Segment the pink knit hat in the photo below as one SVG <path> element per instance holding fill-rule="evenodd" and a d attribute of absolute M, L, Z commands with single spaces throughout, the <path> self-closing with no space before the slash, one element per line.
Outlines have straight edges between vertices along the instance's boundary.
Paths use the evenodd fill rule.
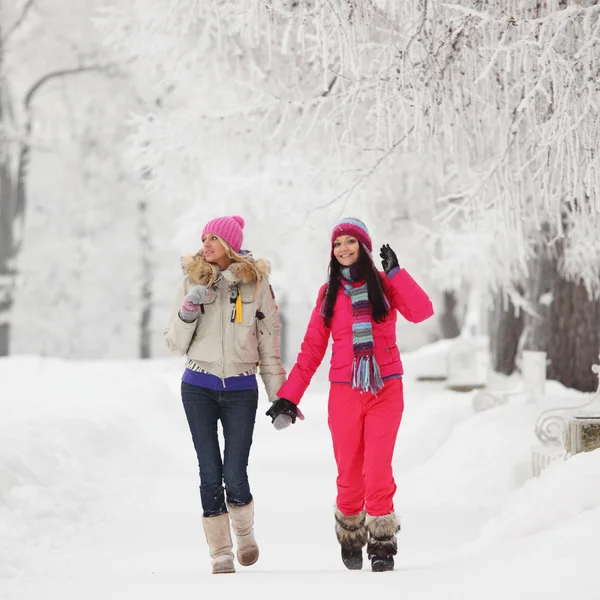
<path fill-rule="evenodd" d="M 357 218 L 344 218 L 337 223 L 333 229 L 331 237 L 332 246 L 336 238 L 342 235 L 346 235 L 354 237 L 372 253 L 372 243 L 369 232 L 365 224 Z"/>
<path fill-rule="evenodd" d="M 245 224 L 244 219 L 240 216 L 235 215 L 230 217 L 221 217 L 213 219 L 206 224 L 202 231 L 202 238 L 206 233 L 211 233 L 217 235 L 227 242 L 236 253 L 239 253 L 243 242 L 243 228 Z"/>

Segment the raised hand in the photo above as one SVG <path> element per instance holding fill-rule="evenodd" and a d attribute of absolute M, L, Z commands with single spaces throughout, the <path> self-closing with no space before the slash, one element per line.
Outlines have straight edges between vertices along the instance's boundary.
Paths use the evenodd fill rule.
<path fill-rule="evenodd" d="M 186 322 L 192 322 L 197 318 L 203 304 L 210 295 L 210 291 L 203 285 L 197 285 L 188 292 L 184 299 L 183 305 L 179 312 L 179 315 L 182 320 Z"/>
<path fill-rule="evenodd" d="M 399 265 L 397 257 L 395 253 L 388 244 L 384 244 L 380 250 L 380 256 L 382 260 L 382 267 L 387 276 L 394 268 L 399 268 Z"/>

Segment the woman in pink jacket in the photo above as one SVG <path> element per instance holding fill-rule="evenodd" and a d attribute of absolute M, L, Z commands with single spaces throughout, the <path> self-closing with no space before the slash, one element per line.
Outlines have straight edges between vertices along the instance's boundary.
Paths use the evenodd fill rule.
<path fill-rule="evenodd" d="M 400 528 L 398 517 L 394 513 L 393 499 L 396 489 L 392 468 L 394 447 L 403 412 L 403 369 L 396 341 L 397 310 L 410 322 L 421 322 L 433 315 L 432 305 L 427 295 L 405 270 L 400 268 L 395 253 L 387 244 L 380 251 L 384 273 L 378 272 L 372 257 L 372 243 L 366 225 L 358 219 L 346 218 L 337 223 L 331 235 L 332 251 L 329 272 L 329 282 L 321 287 L 295 366 L 277 394 L 279 398 L 267 413 L 280 428 L 285 418 L 292 424 L 301 414 L 297 407 L 324 355 L 331 335 L 333 343 L 329 380 L 331 384 L 328 408 L 328 419 L 338 471 L 335 528 L 345 566 L 349 569 L 362 569 L 362 549 L 366 545 L 373 572 L 393 570 L 397 544 L 396 535 Z"/>

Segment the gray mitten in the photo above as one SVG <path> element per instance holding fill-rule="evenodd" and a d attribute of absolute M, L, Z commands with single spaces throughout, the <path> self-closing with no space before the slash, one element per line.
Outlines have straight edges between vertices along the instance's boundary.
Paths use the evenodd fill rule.
<path fill-rule="evenodd" d="M 203 285 L 197 285 L 188 292 L 184 299 L 183 305 L 179 312 L 179 317 L 184 321 L 190 323 L 196 320 L 201 309 L 201 305 L 205 302 L 210 295 L 210 291 Z"/>
<path fill-rule="evenodd" d="M 273 425 L 276 430 L 286 429 L 285 428 L 294 423 L 294 421 L 290 415 L 284 414 L 280 414 L 273 420 Z"/>
<path fill-rule="evenodd" d="M 284 398 L 280 398 L 273 403 L 270 408 L 265 414 L 271 418 L 275 429 L 280 430 L 286 428 L 295 422 L 297 418 L 304 421 L 304 416 L 296 404 Z"/>

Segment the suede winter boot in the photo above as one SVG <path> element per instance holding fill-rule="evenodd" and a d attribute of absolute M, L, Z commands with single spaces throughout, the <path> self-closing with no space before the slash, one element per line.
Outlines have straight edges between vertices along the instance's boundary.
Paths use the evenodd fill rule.
<path fill-rule="evenodd" d="M 212 560 L 212 570 L 213 574 L 229 573 L 235 573 L 233 558 L 233 547 L 230 529 L 230 520 L 228 512 L 220 515 L 211 517 L 202 517 L 203 526 L 210 553 Z"/>
<path fill-rule="evenodd" d="M 375 517 L 367 514 L 366 521 L 366 527 L 368 531 L 368 535 L 367 552 L 374 572 L 393 571 L 394 567 L 394 557 L 397 552 L 397 540 L 396 535 L 400 528 L 400 522 L 398 517 L 394 513 Z"/>
<path fill-rule="evenodd" d="M 335 527 L 336 535 L 341 547 L 342 560 L 345 566 L 351 570 L 358 570 L 362 569 L 363 563 L 363 548 L 367 542 L 367 530 L 365 526 L 366 513 L 364 511 L 358 514 L 349 516 L 345 516 L 336 507 L 335 514 Z"/>
<path fill-rule="evenodd" d="M 236 536 L 237 548 L 237 558 L 241 566 L 250 566 L 257 562 L 259 555 L 259 549 L 254 534 L 254 502 L 253 500 L 247 505 L 239 507 L 228 504 L 228 508 L 230 513 L 232 528 Z"/>

